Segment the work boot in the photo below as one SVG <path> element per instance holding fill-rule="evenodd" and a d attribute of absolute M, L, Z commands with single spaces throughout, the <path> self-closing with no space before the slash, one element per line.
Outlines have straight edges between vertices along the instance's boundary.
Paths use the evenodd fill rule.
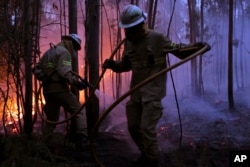
<path fill-rule="evenodd" d="M 76 149 L 80 151 L 81 149 L 81 151 L 85 151 L 88 150 L 89 147 L 88 142 L 88 137 L 86 135 L 77 133 L 70 133 L 67 137 L 70 142 L 74 144 Z"/>
<path fill-rule="evenodd" d="M 144 165 L 145 163 L 147 158 L 145 154 L 146 153 L 141 153 L 141 154 L 137 159 L 133 160 L 132 161 L 133 164 L 139 167 L 145 166 Z"/>
<path fill-rule="evenodd" d="M 145 153 L 142 153 L 141 155 L 137 160 L 133 161 L 133 164 L 138 167 L 163 167 L 159 160 L 160 159 L 152 159 L 146 156 Z"/>
<path fill-rule="evenodd" d="M 76 139 L 74 143 L 75 143 L 76 149 L 83 151 L 87 151 L 89 149 L 88 138 L 86 135 L 82 134 L 76 134 Z"/>
<path fill-rule="evenodd" d="M 147 159 L 145 163 L 146 163 L 144 167 L 161 167 L 160 164 L 159 160 L 157 159 Z"/>

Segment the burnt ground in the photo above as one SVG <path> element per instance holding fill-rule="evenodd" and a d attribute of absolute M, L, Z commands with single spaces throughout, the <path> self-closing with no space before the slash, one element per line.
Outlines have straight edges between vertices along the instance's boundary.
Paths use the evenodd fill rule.
<path fill-rule="evenodd" d="M 162 155 L 161 156 L 163 167 L 230 167 L 229 163 L 230 151 L 235 150 L 250 150 L 250 135 L 249 131 L 250 123 L 250 109 L 247 107 L 238 107 L 236 113 L 231 113 L 225 109 L 220 105 L 215 113 L 223 113 L 214 117 L 204 116 L 204 113 L 196 113 L 185 111 L 186 113 L 182 115 L 182 134 L 180 130 L 180 120 L 174 119 L 161 121 L 161 125 L 158 128 L 158 137 Z M 0 163 L 2 167 L 91 167 L 98 166 L 97 160 L 106 167 L 135 167 L 130 161 L 140 155 L 139 154 L 129 136 L 123 123 L 118 126 L 114 127 L 107 132 L 100 132 L 96 137 L 94 141 L 94 154 L 90 154 L 90 150 L 78 151 L 71 143 L 67 142 L 62 134 L 56 134 L 46 143 L 41 136 L 37 135 L 30 137 L 18 135 L 19 136 L 0 137 Z M 168 115 L 163 115 L 164 118 L 172 118 Z"/>

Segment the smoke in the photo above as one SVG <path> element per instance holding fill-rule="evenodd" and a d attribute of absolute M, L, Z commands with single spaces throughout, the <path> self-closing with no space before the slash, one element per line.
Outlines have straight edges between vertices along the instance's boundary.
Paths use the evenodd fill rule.
<path fill-rule="evenodd" d="M 192 147 L 198 142 L 207 141 L 212 147 L 219 148 L 231 147 L 235 148 L 250 147 L 249 141 L 250 137 L 246 132 L 250 124 L 248 120 L 250 116 L 249 111 L 249 101 L 250 99 L 243 90 L 235 91 L 235 111 L 230 111 L 226 94 L 224 93 L 219 94 L 211 92 L 206 94 L 203 98 L 187 95 L 178 99 L 179 111 L 177 108 L 177 103 L 173 95 L 169 95 L 162 100 L 164 107 L 163 115 L 158 125 L 158 134 L 162 148 L 169 150 L 176 149 L 179 145 L 178 140 L 182 134 L 182 143 Z"/>
<path fill-rule="evenodd" d="M 99 131 L 103 132 L 122 133 L 126 131 L 126 121 L 125 110 L 125 106 L 126 100 L 124 100 L 113 109 L 105 118 L 101 124 L 100 123 Z M 100 91 L 96 91 L 95 94 L 99 97 L 100 105 L 100 116 L 102 116 L 102 115 L 115 100 L 111 97 L 104 93 Z"/>

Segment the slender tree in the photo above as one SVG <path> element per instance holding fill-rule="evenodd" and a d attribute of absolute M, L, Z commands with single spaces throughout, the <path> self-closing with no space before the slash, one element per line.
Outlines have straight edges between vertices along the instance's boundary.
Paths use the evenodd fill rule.
<path fill-rule="evenodd" d="M 199 59 L 199 66 L 198 81 L 198 93 L 199 95 L 203 95 L 204 93 L 203 75 L 203 57 L 201 56 L 197 59 Z M 203 41 L 204 31 L 204 0 L 201 0 L 200 5 L 200 17 L 201 15 L 200 24 L 200 40 Z"/>
<path fill-rule="evenodd" d="M 69 33 L 76 33 L 77 35 L 77 0 L 68 0 L 68 7 L 69 19 L 68 17 L 69 25 Z M 78 73 L 79 70 L 77 69 L 79 68 L 78 65 L 78 59 L 77 52 L 74 57 L 73 55 L 72 62 L 72 68 L 74 72 Z M 74 86 L 73 87 L 72 85 L 71 90 L 79 99 L 79 93 L 78 89 Z"/>
<path fill-rule="evenodd" d="M 238 74 L 240 79 L 239 88 L 245 88 L 246 86 L 247 75 L 249 75 L 246 72 L 246 66 L 248 66 L 244 63 L 248 62 L 245 60 L 244 62 L 245 55 L 243 51 L 245 49 L 242 47 L 244 42 L 243 43 L 245 36 L 244 37 L 245 27 L 245 13 L 244 4 L 243 0 L 241 0 L 237 3 L 239 3 L 241 14 L 243 16 L 237 19 L 240 19 L 240 24 L 236 24 L 236 25 L 240 25 L 239 28 L 239 40 L 235 41 L 236 42 L 235 45 L 237 49 L 239 46 L 240 51 L 239 52 L 239 74 Z"/>
<path fill-rule="evenodd" d="M 139 1 L 140 0 L 131 0 L 130 3 L 133 4 L 138 5 Z"/>
<path fill-rule="evenodd" d="M 68 10 L 69 18 L 68 16 L 69 28 L 69 34 L 72 33 L 76 33 L 77 35 L 77 0 L 68 0 Z M 77 73 L 79 72 L 78 59 L 78 54 L 76 51 L 75 55 L 72 56 L 72 70 Z M 79 92 L 76 86 L 72 85 L 71 88 L 72 93 L 79 99 Z M 74 118 L 73 120 L 72 118 L 70 126 L 70 131 L 75 131 L 76 127 L 76 123 Z M 67 113 L 66 114 L 67 116 Z"/>
<path fill-rule="evenodd" d="M 85 72 L 89 82 L 94 84 L 98 82 L 99 74 L 99 15 L 100 1 L 98 0 L 86 0 L 86 10 L 85 31 L 85 35 L 86 39 L 85 41 L 86 63 L 85 65 L 87 69 Z M 93 95 L 91 99 L 90 99 L 88 104 L 86 104 L 87 115 L 88 121 L 87 119 L 88 129 L 89 133 L 90 133 L 97 120 L 99 116 L 99 101 L 97 97 Z M 87 94 L 90 92 L 86 92 Z"/>
<path fill-rule="evenodd" d="M 234 73 L 233 66 L 233 5 L 234 7 L 233 2 L 234 2 L 233 0 L 229 0 L 229 21 L 228 38 L 228 92 L 229 108 L 232 112 L 233 111 L 235 107 L 234 103 L 233 90 L 233 71 Z"/>
<path fill-rule="evenodd" d="M 31 134 L 33 129 L 32 124 L 32 77 L 31 67 L 32 59 L 32 34 L 29 32 L 32 32 L 32 0 L 25 0 L 23 4 L 24 6 L 24 12 L 23 16 L 24 22 L 24 29 L 23 36 L 24 40 L 23 42 L 24 48 L 24 52 L 25 58 L 24 56 L 25 62 L 25 92 L 24 111 L 24 132 L 27 134 Z"/>
<path fill-rule="evenodd" d="M 148 3 L 148 26 L 150 29 L 154 29 L 156 15 L 158 0 L 150 0 Z"/>
<path fill-rule="evenodd" d="M 196 42 L 197 31 L 196 30 L 197 26 L 196 17 L 197 19 L 195 8 L 196 10 L 196 1 L 192 0 L 188 0 L 188 6 L 189 16 L 190 32 L 189 36 L 191 44 Z M 191 80 L 192 90 L 194 94 L 198 94 L 198 75 L 197 60 L 196 58 L 191 60 Z"/>

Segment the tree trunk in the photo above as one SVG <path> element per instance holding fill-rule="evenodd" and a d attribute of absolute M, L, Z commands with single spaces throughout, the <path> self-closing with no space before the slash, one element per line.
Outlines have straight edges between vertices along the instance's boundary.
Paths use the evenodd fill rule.
<path fill-rule="evenodd" d="M 40 53 L 40 34 L 41 16 L 41 2 L 40 0 L 36 0 L 35 2 L 34 0 L 34 6 L 33 10 L 34 12 L 33 17 L 34 23 L 33 32 L 33 39 L 32 44 L 33 42 L 33 47 L 35 51 L 33 51 L 32 61 L 35 62 L 36 62 L 36 58 L 39 57 Z M 33 107 L 36 111 L 37 108 L 38 102 L 38 97 L 37 99 L 34 95 L 31 97 L 35 98 L 35 103 Z M 33 121 L 32 126 L 34 125 L 37 120 L 37 112 L 35 112 L 33 116 Z M 36 93 L 38 89 L 37 85 L 37 82 L 33 82 L 34 90 Z"/>
<path fill-rule="evenodd" d="M 147 17 L 148 22 L 148 26 L 150 29 L 154 29 L 155 22 L 155 18 L 157 9 L 158 0 L 150 0 L 148 3 L 148 19 Z"/>
<path fill-rule="evenodd" d="M 24 41 L 23 45 L 24 45 L 25 73 L 25 92 L 24 111 L 24 132 L 29 135 L 30 134 L 31 134 L 33 129 L 32 124 L 32 77 L 31 65 L 32 61 L 32 32 L 32 22 L 31 17 L 33 13 L 32 12 L 32 0 L 25 0 L 24 3 L 24 12 L 23 16 L 24 20 Z"/>
<path fill-rule="evenodd" d="M 148 22 L 148 26 L 151 30 L 152 28 L 152 19 L 153 11 L 154 7 L 153 9 L 154 4 L 154 0 L 150 0 L 148 3 L 148 19 L 147 17 Z"/>
<path fill-rule="evenodd" d="M 229 0 L 229 22 L 228 39 L 228 92 L 229 108 L 232 112 L 233 111 L 235 106 L 234 106 L 233 89 L 233 0 Z"/>
<path fill-rule="evenodd" d="M 203 74 L 203 60 L 201 55 L 199 58 L 199 72 L 198 76 L 199 78 L 198 82 L 199 80 L 198 87 L 198 95 L 202 96 L 204 94 L 204 90 L 203 77 L 202 78 Z M 204 0 L 201 0 L 200 13 L 201 18 L 200 25 L 201 23 L 200 28 L 201 26 L 200 35 L 200 40 L 203 41 L 204 31 L 204 13 L 203 15 L 204 9 Z"/>
<path fill-rule="evenodd" d="M 137 5 L 139 4 L 139 0 L 131 0 L 131 2 L 129 3 Z"/>
<path fill-rule="evenodd" d="M 86 77 L 88 77 L 88 81 L 93 84 L 97 83 L 98 82 L 99 74 L 99 13 L 100 1 L 98 0 L 86 0 L 86 12 L 85 31 L 86 41 L 85 45 L 86 49 L 86 68 Z M 93 95 L 91 99 L 90 99 L 88 104 L 86 104 L 87 116 L 88 131 L 90 134 L 93 127 L 98 119 L 99 115 L 99 101 L 97 97 Z M 87 98 L 89 95 L 89 92 L 85 92 L 88 94 Z"/>
<path fill-rule="evenodd" d="M 245 27 L 244 29 L 245 20 L 244 5 L 242 1 L 243 0 L 240 0 L 240 3 L 242 15 L 241 19 L 240 34 L 239 45 L 240 49 L 239 62 L 240 70 L 239 68 L 240 74 L 239 73 L 241 80 L 240 86 L 241 88 L 245 88 L 247 83 L 246 81 L 248 77 L 247 76 L 244 69 L 245 69 L 244 58 L 245 57 L 243 52 L 243 48 L 242 45 L 244 43 L 240 41 L 244 41 Z"/>
<path fill-rule="evenodd" d="M 69 23 L 69 34 L 72 33 L 76 33 L 77 35 L 77 0 L 68 0 L 68 13 L 69 15 L 68 19 Z M 76 51 L 75 55 L 72 55 L 72 71 L 73 71 L 77 73 L 79 72 L 78 67 L 78 54 Z M 70 128 L 71 133 L 76 131 L 76 124 L 75 119 L 71 119 Z M 71 89 L 72 93 L 79 99 L 79 91 L 74 84 L 73 86 L 72 84 Z"/>
<path fill-rule="evenodd" d="M 76 33 L 77 35 L 77 0 L 68 0 L 68 5 L 69 21 L 69 33 Z M 73 56 L 72 57 L 72 70 L 77 73 L 79 72 L 78 67 L 78 57 L 77 53 Z M 79 97 L 79 93 L 78 89 L 74 86 L 72 86 L 71 89 L 72 93 L 76 95 L 77 97 L 78 99 Z"/>
<path fill-rule="evenodd" d="M 189 17 L 190 29 L 190 42 L 192 43 L 196 42 L 196 36 L 195 27 L 196 29 L 195 22 L 195 1 L 191 0 L 188 0 Z M 197 59 L 195 58 L 191 60 L 191 81 L 192 93 L 197 94 L 198 90 L 198 79 L 197 70 L 198 72 L 197 65 Z"/>

